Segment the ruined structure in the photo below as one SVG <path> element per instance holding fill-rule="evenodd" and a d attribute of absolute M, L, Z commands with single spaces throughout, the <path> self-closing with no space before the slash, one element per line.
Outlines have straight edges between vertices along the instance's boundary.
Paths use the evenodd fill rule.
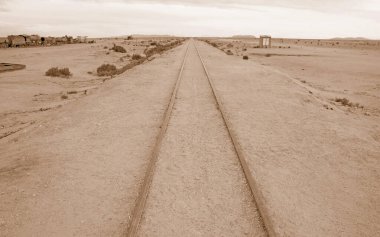
<path fill-rule="evenodd" d="M 56 43 L 56 39 L 57 38 L 53 37 L 48 36 L 50 37 L 45 37 L 44 40 L 44 44 L 49 46 L 51 45 L 55 45 Z"/>
<path fill-rule="evenodd" d="M 8 37 L 9 45 L 12 47 L 21 47 L 26 46 L 26 41 L 24 37 L 20 35 L 11 35 L 9 36 Z"/>
<path fill-rule="evenodd" d="M 36 46 L 41 44 L 42 43 L 41 38 L 39 35 L 32 35 L 30 36 L 31 44 Z"/>
<path fill-rule="evenodd" d="M 19 35 L 23 37 L 24 37 L 25 41 L 25 45 L 28 46 L 32 45 L 31 37 L 28 35 Z"/>
<path fill-rule="evenodd" d="M 87 43 L 87 38 L 89 37 L 85 36 L 77 36 L 76 41 L 78 43 Z"/>
<path fill-rule="evenodd" d="M 0 48 L 5 48 L 9 47 L 9 41 L 7 37 L 0 37 Z"/>
<path fill-rule="evenodd" d="M 59 37 L 57 37 L 56 40 L 57 43 L 60 44 L 69 44 L 73 43 L 73 37 L 69 36 L 65 35 L 67 36 Z"/>
<path fill-rule="evenodd" d="M 271 36 L 267 35 L 262 35 L 260 36 L 259 47 L 262 48 L 271 48 Z"/>
<path fill-rule="evenodd" d="M 62 37 L 42 37 L 38 35 L 29 35 L 23 34 L 25 35 L 10 35 L 6 37 L 0 37 L 0 48 L 15 47 L 41 46 L 48 46 L 65 44 L 80 43 L 88 43 L 87 38 L 87 36 L 78 36 L 78 38 L 74 40 L 73 36 L 68 36 L 66 35 Z"/>

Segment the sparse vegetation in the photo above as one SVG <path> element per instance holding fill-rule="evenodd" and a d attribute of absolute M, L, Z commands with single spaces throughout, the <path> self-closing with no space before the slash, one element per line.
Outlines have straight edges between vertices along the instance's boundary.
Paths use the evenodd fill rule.
<path fill-rule="evenodd" d="M 108 64 L 105 64 L 101 65 L 101 66 L 97 68 L 97 72 L 98 76 L 111 76 L 116 75 L 118 71 L 115 65 Z"/>
<path fill-rule="evenodd" d="M 72 74 L 69 69 L 70 68 L 64 68 L 52 67 L 54 68 L 50 68 L 45 74 L 45 76 L 56 77 L 68 78 L 73 75 Z"/>
<path fill-rule="evenodd" d="M 111 50 L 115 50 L 113 51 L 121 53 L 126 53 L 127 52 L 124 47 L 116 45 L 115 43 L 113 47 Z"/>
<path fill-rule="evenodd" d="M 100 76 L 112 76 L 121 74 L 130 69 L 142 63 L 150 57 L 155 54 L 160 54 L 163 52 L 173 48 L 177 46 L 183 42 L 185 40 L 177 40 L 170 43 L 163 45 L 157 43 L 156 47 L 149 48 L 145 49 L 144 53 L 146 56 L 144 57 L 138 54 L 133 54 L 132 57 L 132 61 L 126 65 L 118 69 L 115 65 L 108 64 L 104 64 L 97 68 L 97 75 Z M 126 57 L 131 57 L 131 55 L 127 54 Z"/>
<path fill-rule="evenodd" d="M 226 53 L 228 55 L 233 55 L 233 52 L 231 50 L 227 50 Z"/>
<path fill-rule="evenodd" d="M 358 103 L 354 103 L 350 102 L 347 98 L 335 98 L 334 101 L 340 103 L 344 106 L 351 107 L 359 108 L 363 108 L 363 106 L 362 106 Z"/>
<path fill-rule="evenodd" d="M 248 60 L 250 58 L 246 55 L 244 55 L 243 58 L 243 60 Z"/>
<path fill-rule="evenodd" d="M 143 57 L 141 55 L 137 54 L 133 54 L 132 59 L 133 60 L 139 60 Z"/>
<path fill-rule="evenodd" d="M 68 99 L 68 96 L 67 95 L 63 95 L 62 94 L 61 99 L 65 99 L 63 100 Z"/>
<path fill-rule="evenodd" d="M 68 91 L 67 94 L 77 94 L 78 92 L 74 90 L 75 91 Z"/>

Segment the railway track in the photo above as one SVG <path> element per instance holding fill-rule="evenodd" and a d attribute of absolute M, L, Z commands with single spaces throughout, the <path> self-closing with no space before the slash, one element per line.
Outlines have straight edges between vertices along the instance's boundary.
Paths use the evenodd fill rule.
<path fill-rule="evenodd" d="M 178 90 L 180 86 L 189 51 L 190 45 L 194 47 L 197 55 L 202 65 L 204 74 L 207 78 L 216 105 L 220 112 L 225 128 L 227 129 L 229 138 L 232 142 L 234 151 L 237 157 L 250 191 L 252 195 L 253 200 L 256 205 L 259 214 L 265 231 L 268 236 L 276 236 L 270 220 L 268 217 L 268 211 L 263 200 L 262 193 L 257 189 L 257 184 L 250 170 L 243 152 L 241 148 L 236 135 L 228 118 L 224 107 L 220 97 L 215 89 L 214 83 L 207 69 L 203 59 L 198 49 L 194 40 L 190 40 L 187 45 L 186 52 L 174 87 L 172 93 L 171 98 L 167 107 L 161 127 L 160 131 L 153 149 L 151 153 L 149 162 L 141 188 L 133 210 L 127 231 L 127 237 L 137 236 L 144 212 L 152 183 L 162 142 L 167 130 L 172 114 Z"/>

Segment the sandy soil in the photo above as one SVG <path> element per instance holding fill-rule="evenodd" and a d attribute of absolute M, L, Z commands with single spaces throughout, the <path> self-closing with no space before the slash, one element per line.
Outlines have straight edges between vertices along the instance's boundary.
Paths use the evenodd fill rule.
<path fill-rule="evenodd" d="M 0 138 L 7 136 L 31 125 L 50 114 L 50 110 L 54 110 L 65 104 L 76 100 L 97 90 L 104 82 L 109 77 L 98 77 L 95 70 L 101 65 L 106 63 L 113 64 L 120 67 L 129 63 L 133 54 L 142 54 L 147 47 L 152 47 L 150 42 L 164 43 L 175 39 L 168 38 L 154 38 L 152 39 L 137 39 L 128 41 L 121 39 L 98 39 L 96 44 L 77 44 L 52 47 L 16 48 L 0 49 L 0 62 L 17 63 L 26 65 L 26 69 L 19 71 L 0 73 L 0 100 L 4 102 L 0 104 Z M 44 76 L 46 71 L 52 67 L 68 67 L 73 74 L 70 79 L 48 77 Z M 118 53 L 111 50 L 113 44 L 122 45 L 127 51 L 127 53 Z M 63 94 L 67 96 L 67 100 L 62 98 Z"/>
<path fill-rule="evenodd" d="M 379 136 L 380 132 L 378 115 L 367 116 L 361 111 L 351 110 L 331 102 L 322 92 L 310 93 L 308 88 L 282 71 L 275 65 L 263 65 L 255 58 L 247 61 L 238 56 L 228 56 L 219 50 L 202 43 L 200 48 L 212 77 L 227 109 L 230 118 L 248 158 L 254 176 L 257 180 L 274 224 L 275 229 L 279 236 L 373 236 L 380 232 L 380 188 L 379 184 L 380 156 Z M 346 73 L 339 76 L 342 81 L 346 79 L 344 75 L 348 75 L 358 68 L 346 67 Z M 361 81 L 367 83 L 380 83 L 371 77 L 366 78 L 364 74 Z M 313 62 L 306 58 L 304 63 L 313 69 Z M 343 57 L 339 63 L 348 63 L 348 59 Z M 305 74 L 303 78 L 307 81 L 313 80 Z M 324 71 L 334 70 L 335 68 L 325 67 Z M 321 83 L 327 83 L 329 79 L 320 79 Z M 286 60 L 293 60 L 288 58 L 282 63 L 292 65 Z M 366 73 L 378 74 L 379 70 Z M 344 84 L 349 85 L 352 81 L 348 80 Z M 367 106 L 372 105 L 370 99 Z"/>
<path fill-rule="evenodd" d="M 258 213 L 233 147 L 219 110 L 218 110 L 205 74 L 193 44 L 191 43 L 187 60 L 170 123 L 160 152 L 158 164 L 147 203 L 145 215 L 140 231 L 140 236 L 266 236 Z"/>
<path fill-rule="evenodd" d="M 231 50 L 235 56 L 246 56 L 271 70 L 275 73 L 280 73 L 292 80 L 303 83 L 305 88 L 309 89 L 328 104 L 332 103 L 336 105 L 341 103 L 334 103 L 335 98 L 345 98 L 354 104 L 359 104 L 359 106 L 348 106 L 340 108 L 356 114 L 364 114 L 368 116 L 375 116 L 376 118 L 380 116 L 380 72 L 377 61 L 380 57 L 380 48 L 375 45 L 371 48 L 349 48 L 324 47 L 306 46 L 290 46 L 290 44 L 274 43 L 274 47 L 269 49 L 263 49 L 255 48 L 257 44 L 256 40 L 236 40 L 220 39 L 212 41 L 220 44 L 218 47 L 224 51 Z M 340 41 L 343 46 L 345 41 L 341 41 Z"/>
<path fill-rule="evenodd" d="M 2 138 L 0 142 L 0 236 L 124 236 L 152 149 L 184 55 L 186 47 L 180 46 L 111 80 L 105 80 L 94 75 L 96 67 L 107 62 L 122 66 L 128 59 L 104 48 L 112 46 L 113 39 L 90 45 L 68 45 L 59 47 L 0 50 L 0 61 L 27 64 L 26 70 L 0 73 L 0 126 Z M 232 39 L 219 39 L 220 49 L 233 51 L 234 55 L 230 57 L 220 50 L 201 42 L 198 45 L 238 138 L 263 197 L 277 236 L 376 236 L 380 231 L 380 113 L 380 72 L 377 66 L 379 52 L 375 46 L 352 49 L 348 47 L 310 47 L 276 42 L 273 49 L 255 49 L 255 42 Z M 239 166 L 214 101 L 210 99 L 210 89 L 192 48 L 169 128 L 163 144 L 140 232 L 141 236 L 183 235 L 222 236 L 262 235 L 255 205 L 250 197 Z M 75 75 L 69 79 L 43 77 L 46 70 L 54 66 L 68 66 Z M 119 41 L 130 52 L 142 52 L 150 43 L 145 39 L 128 44 L 123 40 Z M 349 107 L 333 100 L 344 97 L 355 103 Z M 243 60 L 242 55 L 248 55 L 250 60 Z M 69 96 L 67 100 L 60 98 L 64 94 Z M 77 93 L 69 94 L 74 89 Z"/>
<path fill-rule="evenodd" d="M 55 111 L 51 111 L 45 120 L 36 122 L 33 126 L 0 140 L 0 200 L 0 236 L 122 236 L 127 226 L 137 193 L 147 162 L 148 155 L 159 129 L 160 123 L 179 69 L 185 50 L 183 46 L 162 55 L 160 58 L 135 68 L 107 83 L 95 93 L 82 98 L 64 106 Z"/>

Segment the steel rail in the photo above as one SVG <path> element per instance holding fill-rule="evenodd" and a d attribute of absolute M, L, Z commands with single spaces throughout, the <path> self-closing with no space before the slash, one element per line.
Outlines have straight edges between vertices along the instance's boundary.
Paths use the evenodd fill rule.
<path fill-rule="evenodd" d="M 230 121 L 227 116 L 225 108 L 220 97 L 215 89 L 214 83 L 206 67 L 202 57 L 195 43 L 194 44 L 195 48 L 203 67 L 205 73 L 208 79 L 209 84 L 212 90 L 214 98 L 221 113 L 224 122 L 227 129 L 237 155 L 245 177 L 252 195 L 257 207 L 259 213 L 262 218 L 263 224 L 267 232 L 270 237 L 275 237 L 277 235 L 274 229 L 273 224 L 269 216 L 269 211 L 265 203 L 263 195 L 258 188 L 257 182 L 254 178 L 248 164 L 243 151 L 237 137 L 236 132 L 232 129 L 232 125 Z"/>
<path fill-rule="evenodd" d="M 149 164 L 148 165 L 143 182 L 140 189 L 129 223 L 126 236 L 129 237 L 133 237 L 137 235 L 138 230 L 144 211 L 149 191 L 153 178 L 159 153 L 163 138 L 166 132 L 170 119 L 175 101 L 177 93 L 181 80 L 188 53 L 189 45 L 191 43 L 188 43 L 183 61 L 174 87 L 172 92 L 171 97 L 164 116 L 160 129 L 160 131 L 157 137 L 156 142 L 153 149 L 150 154 Z"/>

